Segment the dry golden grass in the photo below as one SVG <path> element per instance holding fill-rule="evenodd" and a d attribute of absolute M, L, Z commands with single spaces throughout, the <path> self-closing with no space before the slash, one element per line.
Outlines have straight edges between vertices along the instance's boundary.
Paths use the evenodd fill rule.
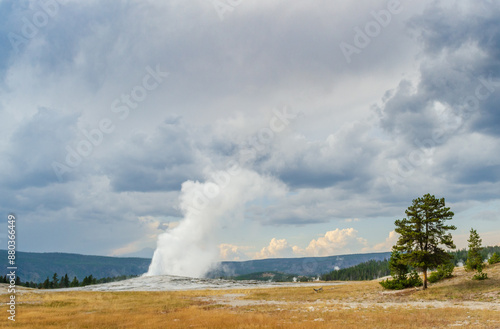
<path fill-rule="evenodd" d="M 236 290 L 217 290 L 162 292 L 127 292 L 35 291 L 27 290 L 17 294 L 16 323 L 8 323 L 5 304 L 0 307 L 4 319 L 0 319 L 0 327 L 27 328 L 434 328 L 456 326 L 470 328 L 500 328 L 500 263 L 485 269 L 491 279 L 483 281 L 470 281 L 471 274 L 457 268 L 454 278 L 430 286 L 426 291 L 411 289 L 398 292 L 384 291 L 377 281 L 363 282 L 353 282 L 333 287 L 325 286 L 323 293 L 315 293 L 311 287 Z M 3 302 L 8 301 L 8 295 L 4 294 L 0 297 Z"/>

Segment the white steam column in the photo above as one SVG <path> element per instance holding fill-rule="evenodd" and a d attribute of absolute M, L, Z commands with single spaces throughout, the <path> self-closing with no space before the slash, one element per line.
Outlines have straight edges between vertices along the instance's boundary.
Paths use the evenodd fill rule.
<path fill-rule="evenodd" d="M 239 168 L 239 171 L 221 171 L 212 173 L 209 179 L 204 183 L 189 181 L 183 182 L 180 199 L 180 208 L 185 216 L 178 226 L 165 232 L 158 237 L 157 247 L 148 271 L 145 275 L 173 275 L 193 277 L 201 277 L 219 260 L 218 237 L 222 224 L 243 219 L 245 203 L 260 197 L 282 195 L 287 192 L 285 186 L 273 178 L 261 176 L 255 172 Z"/>

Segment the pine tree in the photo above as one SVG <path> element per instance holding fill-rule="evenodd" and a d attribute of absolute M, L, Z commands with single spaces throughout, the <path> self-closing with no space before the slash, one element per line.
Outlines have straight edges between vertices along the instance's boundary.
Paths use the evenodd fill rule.
<path fill-rule="evenodd" d="M 54 273 L 52 280 L 50 284 L 51 288 L 57 288 L 59 282 L 57 273 Z"/>
<path fill-rule="evenodd" d="M 480 253 L 482 249 L 481 244 L 482 244 L 482 240 L 476 230 L 471 228 L 470 232 L 470 236 L 468 240 L 469 244 L 468 245 L 469 250 L 468 251 L 467 260 L 465 265 L 467 270 L 477 270 L 479 271 L 478 267 L 482 267 L 483 259 Z"/>
<path fill-rule="evenodd" d="M 75 276 L 71 283 L 70 282 L 70 287 L 78 287 L 80 285 L 79 281 L 76 276 Z"/>
<path fill-rule="evenodd" d="M 449 230 L 454 230 L 457 228 L 452 225 L 446 225 L 445 221 L 451 220 L 454 215 L 449 208 L 445 207 L 445 198 L 438 199 L 433 195 L 427 194 L 420 198 L 414 199 L 411 206 L 405 211 L 407 218 L 395 221 L 396 228 L 395 231 L 400 235 L 396 245 L 392 249 L 401 252 L 401 261 L 414 268 L 422 270 L 424 275 L 424 289 L 427 289 L 427 269 L 434 268 L 448 261 L 451 257 L 446 251 L 439 247 L 441 244 L 448 248 L 455 249 L 451 234 L 446 232 Z"/>
<path fill-rule="evenodd" d="M 409 269 L 408 265 L 404 262 L 402 260 L 401 255 L 398 251 L 393 251 L 390 258 L 389 263 L 389 268 L 392 276 L 397 280 L 406 280 Z"/>
<path fill-rule="evenodd" d="M 498 253 L 494 252 L 490 258 L 488 259 L 488 263 L 491 264 L 499 263 L 500 261 L 500 255 Z"/>
<path fill-rule="evenodd" d="M 70 284 L 68 275 L 66 274 L 68 273 L 66 273 L 63 279 L 63 286 L 67 288 L 67 286 L 68 288 Z"/>
<path fill-rule="evenodd" d="M 471 228 L 470 232 L 470 236 L 468 240 L 469 244 L 468 245 L 469 249 L 468 256 L 466 263 L 466 270 L 477 270 L 477 274 L 474 275 L 472 279 L 477 280 L 483 280 L 488 278 L 486 273 L 482 272 L 484 266 L 483 259 L 481 254 L 482 246 L 481 248 L 482 240 L 479 235 L 475 230 Z"/>
<path fill-rule="evenodd" d="M 47 277 L 42 286 L 43 289 L 48 289 L 50 288 L 50 284 L 49 277 Z"/>

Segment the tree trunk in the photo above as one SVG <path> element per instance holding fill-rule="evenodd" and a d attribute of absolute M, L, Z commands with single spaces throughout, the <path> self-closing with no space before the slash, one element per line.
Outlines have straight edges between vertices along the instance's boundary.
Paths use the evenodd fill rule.
<path fill-rule="evenodd" d="M 427 268 L 424 268 L 423 271 L 424 277 L 423 284 L 423 288 L 424 290 L 427 289 Z"/>

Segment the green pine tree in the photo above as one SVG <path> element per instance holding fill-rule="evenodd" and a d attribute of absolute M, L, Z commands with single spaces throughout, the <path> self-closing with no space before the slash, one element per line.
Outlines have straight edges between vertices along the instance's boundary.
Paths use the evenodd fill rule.
<path fill-rule="evenodd" d="M 49 277 L 47 277 L 45 281 L 43 283 L 42 288 L 44 289 L 48 289 L 50 288 L 50 284 Z"/>
<path fill-rule="evenodd" d="M 407 218 L 395 221 L 396 228 L 395 231 L 400 235 L 394 250 L 401 252 L 401 261 L 414 268 L 422 270 L 424 275 L 423 285 L 425 290 L 427 287 L 427 269 L 434 268 L 448 261 L 451 256 L 439 246 L 443 245 L 448 248 L 455 249 L 451 234 L 446 232 L 457 228 L 452 225 L 446 225 L 446 221 L 451 220 L 454 215 L 447 206 L 445 208 L 445 198 L 438 199 L 433 195 L 427 194 L 420 198 L 414 199 L 411 206 L 405 211 Z"/>
<path fill-rule="evenodd" d="M 481 243 L 482 245 L 482 240 L 479 235 L 475 230 L 471 228 L 470 232 L 470 236 L 468 240 L 469 244 L 468 245 L 469 250 L 468 251 L 467 260 L 465 266 L 467 270 L 478 270 L 478 266 L 482 268 L 483 259 L 481 255 L 481 249 L 482 251 Z"/>
<path fill-rule="evenodd" d="M 389 260 L 389 267 L 391 274 L 392 277 L 397 280 L 406 280 L 407 276 L 409 272 L 409 266 L 404 262 L 402 260 L 401 254 L 397 251 L 393 251 Z"/>
<path fill-rule="evenodd" d="M 70 287 L 76 287 L 80 286 L 79 280 L 78 280 L 76 276 L 75 276 L 71 283 L 70 282 Z"/>
<path fill-rule="evenodd" d="M 493 253 L 491 257 L 488 259 L 488 263 L 491 265 L 492 264 L 499 263 L 500 261 L 500 256 L 497 252 Z"/>
<path fill-rule="evenodd" d="M 69 283 L 69 279 L 67 274 L 67 272 L 63 278 L 61 278 L 60 287 L 64 288 L 69 287 L 70 281 Z"/>
<path fill-rule="evenodd" d="M 487 273 L 483 273 L 482 271 L 484 267 L 483 258 L 481 254 L 482 246 L 481 248 L 482 240 L 479 235 L 475 230 L 471 228 L 470 232 L 470 236 L 468 240 L 469 243 L 468 246 L 469 247 L 468 256 L 465 267 L 466 267 L 466 270 L 477 270 L 477 274 L 474 275 L 472 279 L 475 280 L 484 280 L 488 278 Z"/>
<path fill-rule="evenodd" d="M 54 273 L 52 280 L 50 284 L 50 287 L 53 288 L 57 288 L 59 283 L 59 281 L 57 273 Z"/>

